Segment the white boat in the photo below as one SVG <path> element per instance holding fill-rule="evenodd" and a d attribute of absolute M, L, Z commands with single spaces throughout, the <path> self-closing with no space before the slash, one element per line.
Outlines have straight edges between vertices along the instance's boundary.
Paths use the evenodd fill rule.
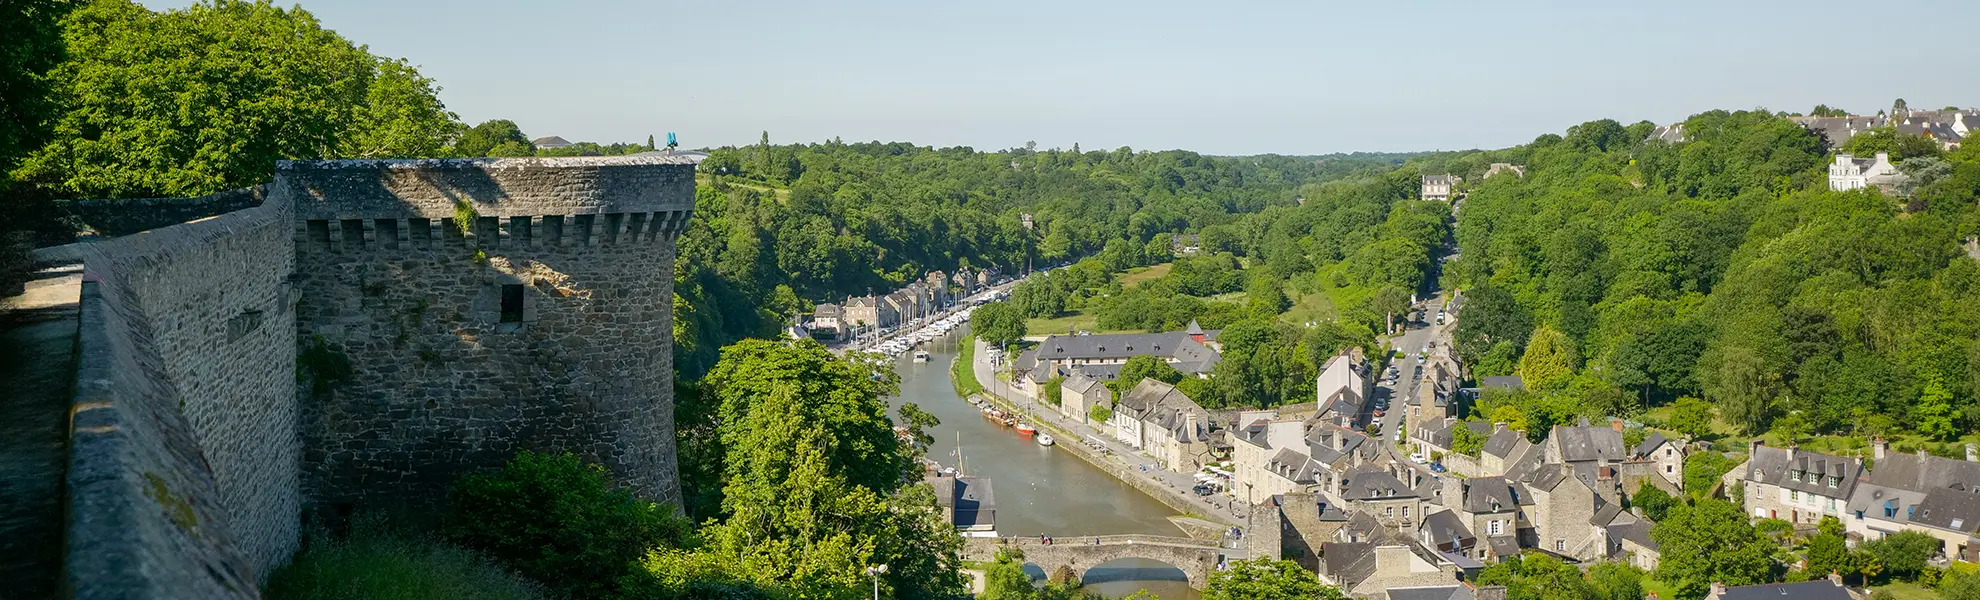
<path fill-rule="evenodd" d="M 918 350 L 914 353 L 912 361 L 915 363 L 927 363 L 930 359 L 929 353 L 924 350 Z"/>
<path fill-rule="evenodd" d="M 1038 445 L 1045 446 L 1051 446 L 1055 443 L 1053 437 L 1049 434 L 1040 433 L 1035 440 Z"/>

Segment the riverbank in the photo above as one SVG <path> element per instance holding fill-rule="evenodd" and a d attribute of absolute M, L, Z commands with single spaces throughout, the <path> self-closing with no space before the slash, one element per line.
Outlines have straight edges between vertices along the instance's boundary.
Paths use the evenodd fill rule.
<path fill-rule="evenodd" d="M 1058 442 L 1053 447 L 1079 458 L 1182 515 L 1226 525 L 1242 526 L 1246 522 L 1243 514 L 1232 514 L 1232 507 L 1213 504 L 1215 500 L 1193 495 L 1187 485 L 1193 482 L 1188 475 L 1171 473 L 1161 469 L 1158 464 L 1100 431 L 1082 423 L 1074 423 L 1054 410 L 1042 409 L 1029 414 L 1021 410 L 1025 399 L 1012 397 L 1008 386 L 996 386 L 981 342 L 972 338 L 967 342 L 970 369 L 979 388 L 996 392 L 980 394 L 1008 412 L 1028 415 L 1028 420 L 1043 431 L 1053 434 Z M 1104 453 L 1087 446 L 1084 440 L 1100 440 L 1109 450 Z M 961 377 L 962 369 L 952 364 L 951 377 Z M 961 364 L 965 356 L 959 352 L 957 362 Z"/>

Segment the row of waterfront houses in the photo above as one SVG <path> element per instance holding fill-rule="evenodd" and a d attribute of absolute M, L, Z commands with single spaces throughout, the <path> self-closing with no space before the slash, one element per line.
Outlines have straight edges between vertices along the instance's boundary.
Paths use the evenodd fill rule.
<path fill-rule="evenodd" d="M 809 329 L 814 336 L 834 340 L 845 339 L 860 331 L 892 329 L 910 321 L 935 315 L 962 299 L 990 286 L 996 274 L 994 269 L 972 270 L 965 267 L 953 275 L 938 270 L 928 272 L 924 277 L 888 294 L 848 297 L 841 303 L 825 303 L 817 305 L 812 315 Z"/>
<path fill-rule="evenodd" d="M 1872 440 L 1870 461 L 1797 449 L 1769 447 L 1754 441 L 1749 447 L 1747 461 L 1723 476 L 1727 490 L 1739 488 L 1745 505 L 1755 519 L 1782 519 L 1801 527 L 1812 527 L 1827 516 L 1841 520 L 1852 543 L 1877 539 L 1902 530 L 1927 534 L 1941 541 L 1940 554 L 1950 560 L 1980 562 L 1980 448 L 1967 444 L 1965 461 L 1918 453 L 1891 452 L 1887 442 L 1880 438 Z"/>

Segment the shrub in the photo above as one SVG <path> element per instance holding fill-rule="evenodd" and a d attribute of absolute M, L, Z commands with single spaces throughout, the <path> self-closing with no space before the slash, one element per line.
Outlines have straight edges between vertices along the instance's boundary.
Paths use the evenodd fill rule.
<path fill-rule="evenodd" d="M 543 454 L 523 451 L 501 471 L 464 477 L 450 491 L 450 511 L 444 526 L 449 537 L 466 546 L 488 553 L 558 592 L 581 598 L 610 596 L 618 579 L 652 548 L 680 544 L 692 529 L 686 521 L 674 516 L 674 508 L 644 500 L 624 489 L 614 487 L 601 466 L 585 463 L 572 454 Z"/>
<path fill-rule="evenodd" d="M 353 521 L 350 536 L 313 545 L 288 565 L 273 573 L 263 596 L 272 600 L 449 600 L 457 598 L 500 600 L 529 600 L 543 597 L 539 587 L 491 561 L 460 547 L 427 538 L 403 534 L 375 515 L 361 514 Z"/>

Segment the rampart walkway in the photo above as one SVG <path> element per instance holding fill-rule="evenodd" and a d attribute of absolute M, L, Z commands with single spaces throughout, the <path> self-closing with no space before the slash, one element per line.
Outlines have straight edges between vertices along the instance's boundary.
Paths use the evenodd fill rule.
<path fill-rule="evenodd" d="M 7 582 L 0 598 L 52 598 L 58 596 L 63 546 L 63 484 L 67 461 L 68 414 L 74 385 L 81 266 L 38 271 L 22 295 L 0 299 L 0 581 Z"/>

